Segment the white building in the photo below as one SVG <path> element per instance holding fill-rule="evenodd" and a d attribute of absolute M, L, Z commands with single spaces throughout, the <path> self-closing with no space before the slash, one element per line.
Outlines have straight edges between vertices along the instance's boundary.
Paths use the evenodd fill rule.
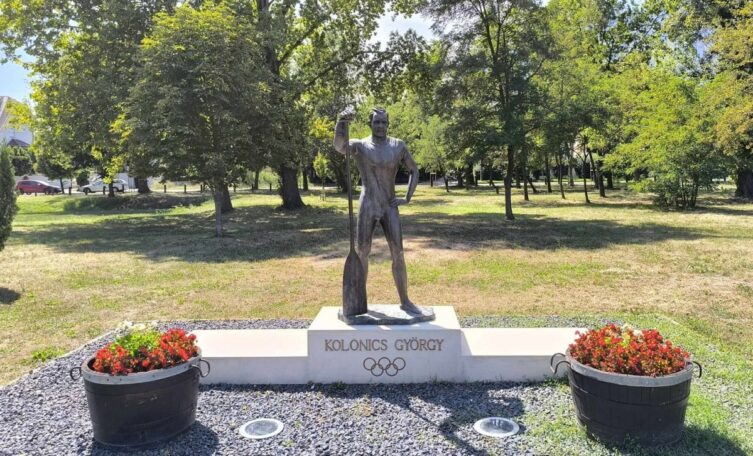
<path fill-rule="evenodd" d="M 22 126 L 16 128 L 10 124 L 11 116 L 9 109 L 10 104 L 17 101 L 10 97 L 6 96 L 0 96 L 0 144 L 8 144 L 12 146 L 28 147 L 33 142 L 33 134 L 27 126 Z"/>

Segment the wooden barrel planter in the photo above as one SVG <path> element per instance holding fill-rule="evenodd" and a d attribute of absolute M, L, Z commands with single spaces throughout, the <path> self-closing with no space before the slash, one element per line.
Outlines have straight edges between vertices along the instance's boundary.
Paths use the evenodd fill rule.
<path fill-rule="evenodd" d="M 195 421 L 198 397 L 199 377 L 209 375 L 209 363 L 197 356 L 182 364 L 168 368 L 117 376 L 97 372 L 91 369 L 94 358 L 85 361 L 80 368 L 71 369 L 71 378 L 77 370 L 84 380 L 88 406 L 93 427 L 94 439 L 98 442 L 107 446 L 122 448 L 127 447 L 131 448 L 148 447 L 167 440 L 187 430 Z M 207 373 L 201 371 L 201 362 L 206 366 Z"/>
<path fill-rule="evenodd" d="M 611 373 L 598 370 L 580 363 L 568 354 L 555 354 L 552 358 L 552 365 L 557 355 L 565 358 L 551 367 L 555 374 L 559 365 L 565 363 L 570 367 L 568 374 L 569 382 L 579 424 L 584 428 L 588 435 L 609 444 L 622 444 L 629 440 L 645 446 L 669 445 L 678 442 L 682 437 L 685 414 L 689 397 L 694 365 L 701 366 L 697 363 L 689 361 L 682 371 L 669 375 L 658 377 L 652 377 Z"/>

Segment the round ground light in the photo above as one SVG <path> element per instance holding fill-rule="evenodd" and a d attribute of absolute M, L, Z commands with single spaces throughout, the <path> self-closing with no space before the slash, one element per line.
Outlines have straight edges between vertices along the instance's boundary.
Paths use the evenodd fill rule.
<path fill-rule="evenodd" d="M 241 426 L 238 432 L 244 437 L 252 439 L 264 439 L 272 437 L 278 434 L 283 430 L 284 424 L 278 420 L 267 418 L 260 418 L 248 422 Z"/>
<path fill-rule="evenodd" d="M 483 435 L 487 436 L 500 438 L 510 436 L 519 433 L 519 425 L 513 421 L 507 418 L 497 417 L 488 417 L 475 422 L 473 427 L 475 431 Z"/>

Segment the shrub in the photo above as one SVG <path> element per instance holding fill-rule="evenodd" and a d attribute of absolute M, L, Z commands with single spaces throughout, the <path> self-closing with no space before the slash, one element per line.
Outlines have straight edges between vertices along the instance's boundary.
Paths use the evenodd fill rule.
<path fill-rule="evenodd" d="M 0 151 L 0 251 L 4 248 L 5 242 L 8 238 L 11 232 L 13 219 L 17 211 L 14 173 L 10 161 L 6 148 L 1 148 Z"/>
<path fill-rule="evenodd" d="M 602 371 L 623 374 L 657 377 L 667 375 L 681 371 L 685 367 L 690 356 L 688 352 L 679 347 L 673 345 L 671 341 L 667 340 L 655 329 L 637 331 L 628 326 L 619 327 L 612 323 L 598 329 L 592 329 L 583 334 L 579 333 L 575 342 L 569 346 L 569 353 L 578 362 Z"/>

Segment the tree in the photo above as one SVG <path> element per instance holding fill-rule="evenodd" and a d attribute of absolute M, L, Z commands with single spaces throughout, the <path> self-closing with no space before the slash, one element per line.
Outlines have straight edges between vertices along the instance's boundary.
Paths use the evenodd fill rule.
<path fill-rule="evenodd" d="M 657 204 L 665 207 L 688 208 L 695 207 L 699 189 L 712 185 L 712 179 L 722 174 L 722 164 L 713 144 L 712 125 L 701 104 L 705 87 L 692 78 L 675 74 L 661 65 L 654 68 L 644 68 L 641 79 L 635 82 L 632 90 L 624 94 L 635 102 L 633 108 L 626 116 L 632 120 L 627 124 L 630 140 L 618 146 L 613 154 L 607 157 L 607 166 L 611 168 L 616 164 L 627 167 L 627 171 L 647 170 L 653 177 L 637 183 L 638 189 L 655 192 Z"/>
<path fill-rule="evenodd" d="M 713 44 L 712 50 L 718 58 L 720 70 L 712 85 L 713 89 L 709 91 L 707 101 L 718 110 L 715 127 L 716 137 L 716 144 L 732 162 L 736 181 L 736 196 L 753 200 L 753 115 L 753 50 L 750 45 L 753 40 L 753 4 L 749 2 L 717 0 L 719 7 L 718 15 L 720 19 L 718 28 L 711 38 Z"/>
<path fill-rule="evenodd" d="M 13 169 L 16 176 L 21 176 L 33 174 L 34 171 L 35 157 L 27 147 L 7 147 Z"/>
<path fill-rule="evenodd" d="M 38 160 L 37 165 L 37 170 L 46 176 L 51 180 L 59 180 L 61 190 L 64 194 L 65 190 L 63 183 L 63 178 L 68 178 L 72 179 L 75 171 L 70 156 L 51 149 L 41 151 L 37 153 Z M 36 147 L 37 143 L 31 146 Z"/>
<path fill-rule="evenodd" d="M 421 124 L 421 130 L 419 138 L 412 147 L 414 158 L 418 164 L 428 172 L 442 176 L 445 184 L 445 190 L 449 193 L 449 182 L 448 171 L 457 167 L 457 165 L 451 158 L 449 152 L 449 147 L 445 138 L 445 133 L 447 130 L 447 124 L 439 115 L 433 115 L 428 117 L 425 122 Z"/>
<path fill-rule="evenodd" d="M 0 8 L 0 40 L 7 54 L 12 55 L 20 48 L 35 59 L 27 64 L 37 76 L 32 85 L 35 104 L 35 128 L 44 137 L 45 147 L 70 156 L 72 165 L 77 169 L 88 167 L 94 168 L 108 181 L 125 166 L 125 158 L 119 146 L 119 137 L 111 128 L 119 113 L 119 106 L 125 99 L 134 82 L 139 44 L 151 25 L 152 18 L 156 12 L 172 10 L 177 0 L 101 0 L 94 3 L 83 0 L 64 2 L 57 0 L 41 0 L 31 3 L 3 2 Z M 115 195 L 110 184 L 110 197 Z"/>
<path fill-rule="evenodd" d="M 339 80 L 350 71 L 355 72 L 355 63 L 366 55 L 378 51 L 378 44 L 367 45 L 367 41 L 376 28 L 378 18 L 384 11 L 385 3 L 373 1 L 343 2 L 336 0 L 278 2 L 271 0 L 259 0 L 255 2 L 231 2 L 236 13 L 249 18 L 261 35 L 260 44 L 268 70 L 274 75 L 275 81 L 285 87 L 274 105 L 284 119 L 276 140 L 280 145 L 270 156 L 269 164 L 277 170 L 281 181 L 280 190 L 284 209 L 296 209 L 304 206 L 297 185 L 297 175 L 302 161 L 306 161 L 310 150 L 303 134 L 306 130 L 307 116 L 313 113 L 303 111 L 307 95 L 332 79 Z"/>
<path fill-rule="evenodd" d="M 450 77 L 445 79 L 457 87 L 451 92 L 468 94 L 467 103 L 454 110 L 453 123 L 450 128 L 458 133 L 465 127 L 472 127 L 466 140 L 459 138 L 471 151 L 478 150 L 487 161 L 495 154 L 506 155 L 505 192 L 505 215 L 508 220 L 514 220 L 511 196 L 517 153 L 521 148 L 526 134 L 533 126 L 526 125 L 525 118 L 532 105 L 537 103 L 538 94 L 532 80 L 548 56 L 550 41 L 546 19 L 546 9 L 535 0 L 486 0 L 479 2 L 464 0 L 431 0 L 419 9 L 436 20 L 438 26 L 448 30 L 446 37 L 451 48 Z M 473 160 L 468 163 L 472 170 Z"/>
<path fill-rule="evenodd" d="M 5 243 L 11 232 L 13 219 L 18 209 L 16 205 L 16 200 L 15 181 L 7 146 L 2 146 L 0 149 L 0 251 L 4 249 Z"/>
<path fill-rule="evenodd" d="M 280 90 L 264 62 L 257 30 L 246 20 L 235 15 L 225 6 L 210 6 L 198 10 L 186 5 L 177 8 L 173 15 L 157 14 L 153 32 L 143 40 L 141 56 L 143 67 L 124 107 L 124 113 L 116 126 L 129 150 L 137 151 L 144 158 L 155 162 L 166 178 L 180 180 L 189 179 L 207 184 L 214 193 L 216 236 L 222 237 L 222 208 L 223 194 L 227 187 L 245 174 L 246 166 L 254 156 L 279 145 L 274 142 L 282 122 L 276 115 L 275 102 Z"/>
<path fill-rule="evenodd" d="M 326 156 L 322 152 L 318 152 L 313 162 L 314 169 L 321 181 L 322 187 L 322 199 L 326 198 L 325 188 L 325 184 L 326 180 L 329 176 L 330 172 L 329 167 L 329 163 Z"/>

